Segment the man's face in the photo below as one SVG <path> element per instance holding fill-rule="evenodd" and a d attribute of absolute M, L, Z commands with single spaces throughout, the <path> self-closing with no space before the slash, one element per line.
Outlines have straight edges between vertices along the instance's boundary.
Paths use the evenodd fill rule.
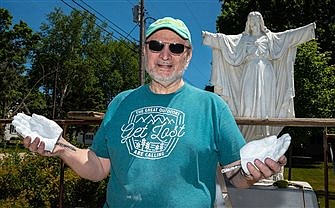
<path fill-rule="evenodd" d="M 146 70 L 154 82 L 156 82 L 166 87 L 171 85 L 175 83 L 181 79 L 186 68 L 192 55 L 192 50 L 188 47 L 190 47 L 188 41 L 185 40 L 172 31 L 167 29 L 163 29 L 158 31 L 153 34 L 147 39 L 144 52 L 145 52 L 146 64 Z M 169 46 L 170 43 L 174 43 L 181 44 L 187 46 L 182 53 L 174 53 L 170 51 Z M 158 41 L 164 44 L 163 50 L 158 51 L 150 49 L 148 42 L 150 41 Z"/>

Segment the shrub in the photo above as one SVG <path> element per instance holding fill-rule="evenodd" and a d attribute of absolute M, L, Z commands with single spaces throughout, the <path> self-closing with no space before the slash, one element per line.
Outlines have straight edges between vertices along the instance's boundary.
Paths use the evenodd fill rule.
<path fill-rule="evenodd" d="M 59 203 L 59 181 L 61 168 L 59 159 L 52 157 L 42 157 L 29 152 L 25 153 L 19 153 L 17 150 L 10 153 L 7 153 L 1 161 L 0 159 L 0 207 L 58 207 Z M 64 207 L 101 207 L 101 202 L 104 198 L 104 194 L 106 187 L 106 181 L 98 182 L 92 182 L 81 178 L 77 175 L 69 168 L 65 168 L 64 177 Z"/>

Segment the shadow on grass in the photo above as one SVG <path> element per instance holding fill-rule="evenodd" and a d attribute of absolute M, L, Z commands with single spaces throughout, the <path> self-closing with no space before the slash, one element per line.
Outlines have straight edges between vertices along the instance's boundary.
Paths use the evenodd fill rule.
<path fill-rule="evenodd" d="M 311 168 L 311 169 L 315 168 L 319 168 L 323 165 L 323 161 L 315 160 L 312 159 L 314 158 L 302 156 L 293 156 L 288 162 L 287 167 L 291 166 L 291 168 Z M 333 168 L 332 165 L 329 165 L 328 168 L 331 169 Z"/>
<path fill-rule="evenodd" d="M 322 190 L 314 190 L 314 192 L 315 192 L 317 196 L 325 196 L 325 192 Z M 328 192 L 328 198 L 334 200 L 335 200 L 335 192 Z"/>

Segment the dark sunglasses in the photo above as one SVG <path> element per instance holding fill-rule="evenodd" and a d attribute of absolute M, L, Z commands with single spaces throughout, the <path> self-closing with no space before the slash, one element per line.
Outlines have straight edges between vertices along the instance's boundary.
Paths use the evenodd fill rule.
<path fill-rule="evenodd" d="M 149 49 L 153 52 L 158 52 L 162 51 L 165 45 L 168 45 L 169 47 L 170 52 L 174 54 L 182 54 L 184 52 L 185 48 L 190 49 L 190 47 L 179 43 L 168 43 L 155 40 L 151 40 L 146 42 L 145 43 L 149 45 Z"/>

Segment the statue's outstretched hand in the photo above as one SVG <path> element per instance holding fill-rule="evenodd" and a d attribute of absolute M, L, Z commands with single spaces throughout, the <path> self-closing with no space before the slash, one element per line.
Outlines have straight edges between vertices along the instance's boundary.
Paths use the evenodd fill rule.
<path fill-rule="evenodd" d="M 45 143 L 45 150 L 52 152 L 56 143 L 60 137 L 63 131 L 63 129 L 55 122 L 46 118 L 46 117 L 40 115 L 34 114 L 31 116 L 26 115 L 23 113 L 18 113 L 14 118 L 12 122 L 12 123 L 15 127 L 17 132 L 24 138 L 28 136 L 31 137 L 32 141 L 30 142 L 33 142 L 37 136 L 42 141 Z"/>
<path fill-rule="evenodd" d="M 249 174 L 249 171 L 247 167 L 247 163 L 252 163 L 253 165 L 256 159 L 257 159 L 265 163 L 265 158 L 269 158 L 275 161 L 278 161 L 280 157 L 284 155 L 284 154 L 287 150 L 289 146 L 291 141 L 291 136 L 290 138 L 289 134 L 285 134 L 278 138 L 276 137 L 278 136 L 272 136 L 266 137 L 262 139 L 256 140 L 251 141 L 241 148 L 240 152 L 241 160 L 241 164 L 242 168 L 245 173 Z"/>

